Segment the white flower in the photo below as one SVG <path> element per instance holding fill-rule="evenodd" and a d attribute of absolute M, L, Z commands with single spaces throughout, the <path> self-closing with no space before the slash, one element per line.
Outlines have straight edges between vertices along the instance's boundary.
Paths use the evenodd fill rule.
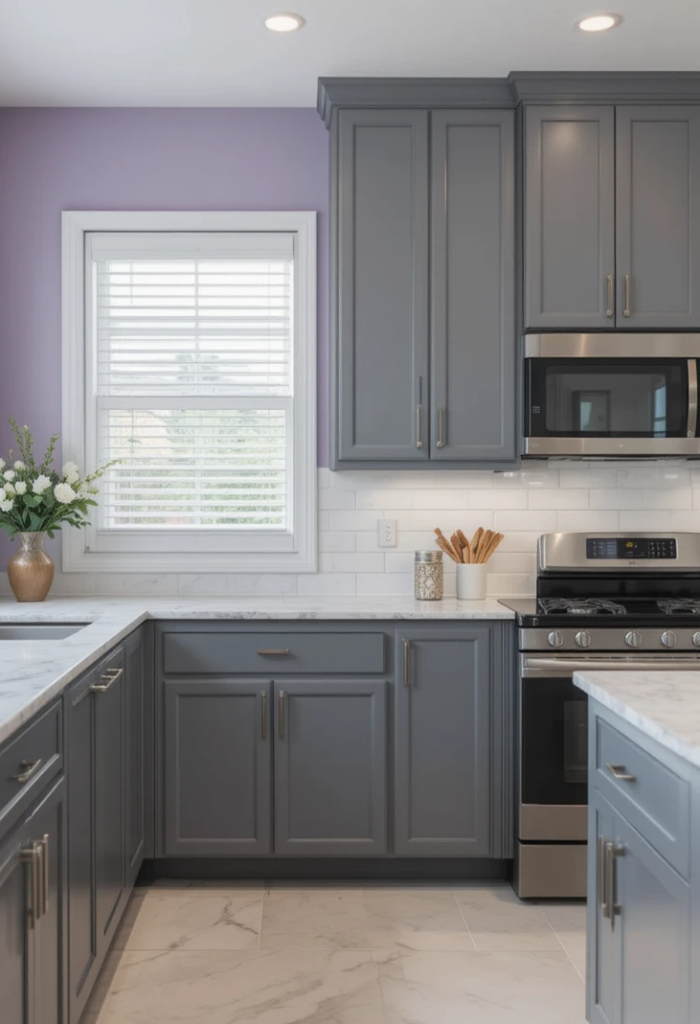
<path fill-rule="evenodd" d="M 14 469 L 18 471 L 22 471 L 26 468 L 25 463 L 20 460 L 18 460 L 14 462 Z"/>
<path fill-rule="evenodd" d="M 51 487 L 51 481 L 49 477 L 45 475 L 39 475 L 32 485 L 32 489 L 35 494 L 39 495 Z"/>
<path fill-rule="evenodd" d="M 0 501 L 1 501 L 5 500 L 6 496 L 5 490 L 4 487 L 0 487 Z"/>
<path fill-rule="evenodd" d="M 16 489 L 13 484 L 9 482 L 5 484 L 4 489 L 6 497 L 9 498 L 13 497 L 16 493 Z"/>
<path fill-rule="evenodd" d="M 21 496 L 25 494 L 27 490 L 27 483 L 24 481 L 19 481 L 15 486 L 15 491 L 17 495 Z"/>
<path fill-rule="evenodd" d="M 14 470 L 7 470 L 4 474 L 4 479 L 7 481 L 12 481 L 16 476 L 16 474 Z"/>
<path fill-rule="evenodd" d="M 66 481 L 70 484 L 76 483 L 80 478 L 79 468 L 74 462 L 67 462 L 63 467 L 63 475 Z"/>
<path fill-rule="evenodd" d="M 57 501 L 61 504 L 68 504 L 75 500 L 77 496 L 76 493 L 68 483 L 58 483 L 54 489 L 54 494 Z"/>
<path fill-rule="evenodd" d="M 14 506 L 14 503 L 12 499 L 8 500 L 0 501 L 0 510 L 3 512 L 10 512 Z"/>
<path fill-rule="evenodd" d="M 1 457 L 0 459 L 0 471 L 4 468 L 6 464 L 4 460 Z"/>

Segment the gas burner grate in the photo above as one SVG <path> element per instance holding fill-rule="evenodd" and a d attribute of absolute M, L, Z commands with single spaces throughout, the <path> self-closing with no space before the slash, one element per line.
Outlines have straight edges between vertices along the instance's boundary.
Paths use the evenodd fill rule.
<path fill-rule="evenodd" d="M 587 598 L 581 599 L 544 597 L 539 599 L 541 612 L 545 614 L 594 615 L 599 614 L 617 616 L 622 616 L 627 614 L 625 607 L 618 603 L 610 600 L 593 598 Z"/>
<path fill-rule="evenodd" d="M 664 598 L 657 601 L 658 609 L 662 612 L 667 615 L 685 614 L 690 615 L 700 615 L 700 600 L 692 598 Z"/>

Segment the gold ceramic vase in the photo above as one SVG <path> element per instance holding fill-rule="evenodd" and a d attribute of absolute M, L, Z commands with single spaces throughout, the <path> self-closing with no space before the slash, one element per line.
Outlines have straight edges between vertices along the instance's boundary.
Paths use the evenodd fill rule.
<path fill-rule="evenodd" d="M 45 600 L 51 586 L 54 575 L 54 562 L 43 550 L 43 545 L 46 534 L 42 532 L 20 532 L 16 534 L 20 547 L 10 559 L 8 565 L 8 576 L 10 585 L 17 602 L 40 602 Z"/>

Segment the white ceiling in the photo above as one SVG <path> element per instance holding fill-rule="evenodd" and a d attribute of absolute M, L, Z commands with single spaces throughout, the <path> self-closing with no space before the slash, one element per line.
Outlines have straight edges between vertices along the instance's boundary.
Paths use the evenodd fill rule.
<path fill-rule="evenodd" d="M 280 0 L 165 0 L 0 0 L 0 106 L 314 106 L 318 76 L 502 76 L 513 70 L 700 70 L 700 3 L 696 0 L 610 0 L 625 20 L 621 27 L 600 35 L 586 35 L 573 29 L 577 17 L 609 8 L 576 0 Z M 290 35 L 273 34 L 261 27 L 263 15 L 281 9 L 292 9 L 308 19 L 304 30 Z"/>

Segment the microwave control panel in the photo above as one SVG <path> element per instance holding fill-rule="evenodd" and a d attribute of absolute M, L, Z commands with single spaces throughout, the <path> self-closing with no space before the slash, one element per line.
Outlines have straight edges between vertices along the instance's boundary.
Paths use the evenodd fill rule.
<path fill-rule="evenodd" d="M 603 538 L 598 537 L 586 539 L 586 559 L 591 560 L 673 560 L 678 558 L 676 538 Z"/>

